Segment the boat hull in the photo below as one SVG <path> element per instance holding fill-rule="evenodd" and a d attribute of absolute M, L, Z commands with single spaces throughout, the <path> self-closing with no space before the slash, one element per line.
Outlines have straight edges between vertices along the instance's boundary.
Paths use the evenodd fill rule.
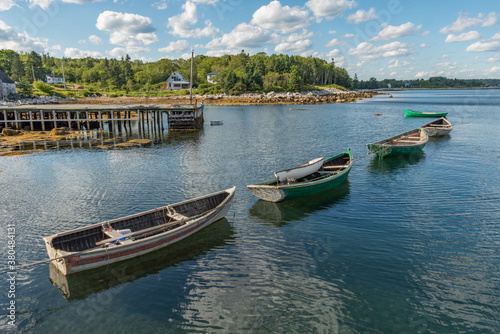
<path fill-rule="evenodd" d="M 285 185 L 275 186 L 277 179 L 255 185 L 248 185 L 247 188 L 257 197 L 263 200 L 271 202 L 279 202 L 285 200 L 309 196 L 333 189 L 341 183 L 347 178 L 352 166 L 352 155 L 350 150 L 349 150 L 327 160 L 323 164 L 323 165 L 343 155 L 348 154 L 349 158 L 349 165 L 340 172 L 321 179 L 309 182 L 292 183 Z"/>
<path fill-rule="evenodd" d="M 70 252 L 59 249 L 53 247 L 52 241 L 57 235 L 43 238 L 49 257 L 59 271 L 65 275 L 92 269 L 140 256 L 167 246 L 186 238 L 214 222 L 224 218 L 228 211 L 232 200 L 234 196 L 235 188 L 231 188 L 226 190 L 229 194 L 220 205 L 207 214 L 192 220 L 177 228 L 148 237 L 143 239 L 135 240 L 128 239 L 119 245 L 101 248 L 97 247 L 85 251 L 75 252 Z M 74 231 L 79 231 L 84 229 L 77 229 Z"/>
<path fill-rule="evenodd" d="M 447 112 L 438 113 L 432 112 L 423 112 L 406 109 L 404 109 L 404 112 L 406 116 L 411 117 L 447 117 L 445 116 L 449 113 Z"/>
<path fill-rule="evenodd" d="M 430 137 L 438 136 L 442 136 L 449 135 L 449 134 L 453 128 L 450 122 L 443 117 L 436 120 L 434 120 L 422 126 L 422 127 Z"/>
<path fill-rule="evenodd" d="M 392 137 L 375 143 L 367 144 L 368 149 L 373 153 L 377 154 L 380 157 L 392 156 L 397 155 L 404 155 L 416 153 L 422 151 L 428 141 L 428 136 L 426 132 L 422 128 L 418 128 Z M 395 142 L 402 139 L 403 138 L 412 136 L 412 134 L 417 132 L 422 139 L 417 142 L 411 143 L 404 143 L 400 142 L 396 143 Z"/>

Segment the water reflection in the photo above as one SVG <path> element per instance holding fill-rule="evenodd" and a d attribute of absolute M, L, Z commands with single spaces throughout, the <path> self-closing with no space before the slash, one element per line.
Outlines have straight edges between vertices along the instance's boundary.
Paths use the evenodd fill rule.
<path fill-rule="evenodd" d="M 214 223 L 204 229 L 180 242 L 160 250 L 139 257 L 113 264 L 103 268 L 99 268 L 70 275 L 62 275 L 51 262 L 49 266 L 49 280 L 53 285 L 58 287 L 63 297 L 69 301 L 79 299 L 83 299 L 95 293 L 102 292 L 120 284 L 133 281 L 143 277 L 158 273 L 166 268 L 177 264 L 181 262 L 191 260 L 196 257 L 206 253 L 215 248 L 226 245 L 230 240 L 234 239 L 234 229 L 226 218 Z"/>
<path fill-rule="evenodd" d="M 419 164 L 425 160 L 425 153 L 422 151 L 416 153 L 403 155 L 393 156 L 389 156 L 382 159 L 377 157 L 372 158 L 368 166 L 372 173 L 373 172 L 391 173 L 396 170 L 407 168 L 411 166 Z"/>
<path fill-rule="evenodd" d="M 250 209 L 250 216 L 260 219 L 263 222 L 273 224 L 277 226 L 282 226 L 292 222 L 297 221 L 317 211 L 329 208 L 340 202 L 348 196 L 350 189 L 349 179 L 347 179 L 332 190 L 308 197 L 294 199 L 276 203 L 259 200 Z"/>

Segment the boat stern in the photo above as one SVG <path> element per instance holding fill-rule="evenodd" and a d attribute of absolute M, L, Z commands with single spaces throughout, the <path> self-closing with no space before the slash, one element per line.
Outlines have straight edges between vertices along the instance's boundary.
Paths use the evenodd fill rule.
<path fill-rule="evenodd" d="M 247 188 L 257 197 L 263 200 L 271 202 L 278 202 L 283 201 L 286 196 L 285 192 L 277 187 L 273 186 L 259 185 L 248 185 Z"/>

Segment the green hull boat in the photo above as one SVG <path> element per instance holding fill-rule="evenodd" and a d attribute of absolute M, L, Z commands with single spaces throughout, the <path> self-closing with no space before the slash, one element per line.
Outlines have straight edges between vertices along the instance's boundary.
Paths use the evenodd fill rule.
<path fill-rule="evenodd" d="M 367 144 L 368 149 L 380 157 L 395 155 L 412 154 L 421 151 L 428 141 L 428 135 L 422 128 L 419 128 L 379 141 L 375 143 Z"/>
<path fill-rule="evenodd" d="M 298 179 L 289 179 L 284 182 L 280 182 L 277 178 L 260 184 L 246 186 L 254 195 L 263 200 L 273 202 L 279 202 L 283 200 L 309 196 L 329 190 L 335 187 L 347 178 L 352 166 L 352 154 L 350 148 L 348 150 L 328 159 L 325 159 L 321 167 L 315 172 Z"/>
<path fill-rule="evenodd" d="M 434 112 L 423 112 L 406 109 L 404 109 L 404 112 L 406 116 L 411 117 L 447 117 L 445 116 L 449 113 L 447 112 L 438 113 Z"/>

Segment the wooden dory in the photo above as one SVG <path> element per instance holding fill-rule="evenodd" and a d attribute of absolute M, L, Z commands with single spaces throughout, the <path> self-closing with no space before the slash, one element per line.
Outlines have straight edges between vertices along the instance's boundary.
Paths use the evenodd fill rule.
<path fill-rule="evenodd" d="M 447 112 L 440 112 L 442 113 L 434 112 L 423 112 L 406 109 L 404 109 L 404 112 L 406 116 L 411 117 L 447 117 L 445 116 L 449 113 Z"/>
<path fill-rule="evenodd" d="M 438 119 L 437 119 L 430 122 L 422 126 L 423 129 L 427 132 L 428 136 L 432 137 L 433 136 L 441 136 L 448 135 L 451 131 L 453 127 L 449 121 L 443 117 Z"/>
<path fill-rule="evenodd" d="M 276 172 L 274 174 L 277 179 L 282 182 L 293 179 L 299 179 L 303 177 L 311 174 L 317 171 L 321 166 L 325 158 L 321 158 L 314 159 L 304 164 L 294 168 L 289 169 Z"/>
<path fill-rule="evenodd" d="M 255 185 L 247 185 L 248 189 L 256 196 L 266 201 L 275 202 L 279 202 L 283 200 L 308 196 L 332 189 L 346 179 L 352 167 L 352 154 L 349 148 L 348 150 L 324 161 L 318 170 L 310 174 L 297 179 L 281 182 L 277 179 Z"/>
<path fill-rule="evenodd" d="M 56 266 L 64 275 L 91 269 L 139 256 L 177 242 L 189 236 L 216 221 L 225 217 L 235 193 L 235 187 L 222 191 L 124 217 L 71 230 L 43 238 L 46 246 L 49 257 Z"/>
<path fill-rule="evenodd" d="M 375 143 L 367 144 L 369 150 L 372 152 L 377 154 L 381 157 L 392 155 L 398 155 L 415 153 L 421 151 L 427 142 L 428 140 L 428 136 L 426 132 L 422 128 L 418 128 L 380 141 Z"/>

